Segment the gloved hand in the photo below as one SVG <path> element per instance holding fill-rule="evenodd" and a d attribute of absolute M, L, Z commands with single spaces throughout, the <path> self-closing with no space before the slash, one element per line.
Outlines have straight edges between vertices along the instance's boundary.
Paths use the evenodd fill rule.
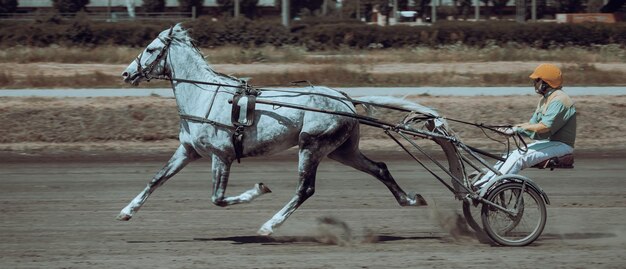
<path fill-rule="evenodd" d="M 508 136 L 512 136 L 515 135 L 516 132 L 515 132 L 514 128 L 508 127 L 499 127 L 501 128 L 497 128 L 496 130 L 501 133 Z"/>

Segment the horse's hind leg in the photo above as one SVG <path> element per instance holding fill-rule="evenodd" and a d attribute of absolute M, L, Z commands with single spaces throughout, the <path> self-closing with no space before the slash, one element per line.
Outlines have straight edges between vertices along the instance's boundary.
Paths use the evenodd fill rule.
<path fill-rule="evenodd" d="M 317 168 L 323 156 L 319 151 L 314 151 L 307 149 L 301 149 L 299 155 L 299 183 L 294 197 L 278 212 L 269 220 L 261 226 L 257 233 L 260 235 L 269 235 L 273 233 L 274 229 L 278 227 L 306 200 L 314 194 L 315 188 L 315 180 Z"/>
<path fill-rule="evenodd" d="M 391 192 L 397 201 L 402 206 L 418 206 L 427 205 L 427 203 L 421 195 L 415 194 L 407 195 L 397 183 L 390 173 L 385 163 L 381 162 L 375 162 L 366 157 L 358 148 L 358 136 L 353 136 L 336 150 L 329 154 L 329 158 L 356 169 L 369 174 L 380 180 Z"/>
<path fill-rule="evenodd" d="M 187 148 L 181 144 L 177 150 L 167 163 L 153 178 L 148 184 L 145 189 L 141 192 L 124 208 L 121 211 L 117 218 L 119 220 L 127 221 L 132 217 L 134 213 L 138 211 L 143 204 L 144 204 L 151 193 L 173 176 L 189 163 L 194 160 L 195 160 L 201 157 L 191 148 Z"/>
<path fill-rule="evenodd" d="M 255 184 L 255 187 L 237 196 L 226 197 L 225 194 L 230 172 L 232 161 L 225 161 L 214 154 L 212 159 L 213 187 L 212 202 L 216 205 L 221 206 L 225 206 L 243 203 L 248 203 L 260 196 L 271 191 L 267 186 L 262 183 Z"/>

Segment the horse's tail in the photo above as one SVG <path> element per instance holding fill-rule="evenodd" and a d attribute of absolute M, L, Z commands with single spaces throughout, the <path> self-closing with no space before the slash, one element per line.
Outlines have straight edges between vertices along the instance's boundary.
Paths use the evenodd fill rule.
<path fill-rule="evenodd" d="M 427 107 L 415 102 L 400 98 L 388 96 L 365 96 L 361 97 L 352 98 L 358 101 L 365 102 L 363 104 L 370 115 L 374 110 L 374 106 L 369 104 L 379 105 L 383 105 L 402 108 L 417 112 L 431 116 L 437 117 L 439 116 L 438 112 L 431 108 Z"/>
<path fill-rule="evenodd" d="M 387 96 L 365 96 L 361 97 L 352 98 L 358 101 L 364 102 L 366 103 L 362 103 L 367 111 L 368 115 L 372 115 L 376 110 L 374 105 L 382 105 L 401 108 L 406 109 L 422 114 L 429 116 L 432 116 L 435 123 L 437 127 L 442 127 L 449 130 L 449 127 L 445 119 L 441 118 L 438 112 L 434 109 L 420 104 L 416 102 L 410 101 L 402 98 Z"/>

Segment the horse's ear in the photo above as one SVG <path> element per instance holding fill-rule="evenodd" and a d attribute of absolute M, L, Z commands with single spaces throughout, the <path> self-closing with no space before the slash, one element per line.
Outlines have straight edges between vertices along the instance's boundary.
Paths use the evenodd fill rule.
<path fill-rule="evenodd" d="M 174 26 L 174 28 L 177 32 L 185 30 L 184 29 L 182 22 L 180 22 L 178 23 Z"/>

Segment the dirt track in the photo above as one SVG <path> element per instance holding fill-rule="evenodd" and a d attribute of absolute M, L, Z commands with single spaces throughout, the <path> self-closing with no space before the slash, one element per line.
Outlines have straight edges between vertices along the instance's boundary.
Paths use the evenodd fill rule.
<path fill-rule="evenodd" d="M 210 203 L 209 163 L 205 160 L 193 163 L 155 193 L 131 222 L 119 222 L 114 219 L 119 211 L 144 185 L 164 162 L 88 163 L 34 163 L 0 164 L 0 267 L 5 268 L 405 268 L 409 267 L 422 268 L 623 268 L 626 245 L 626 203 L 623 159 L 578 159 L 574 170 L 547 171 L 535 170 L 525 172 L 543 187 L 553 202 L 548 208 L 548 222 L 543 236 L 531 246 L 520 248 L 491 247 L 466 236 L 454 237 L 441 225 L 459 206 L 441 185 L 413 162 L 375 158 L 388 162 L 391 171 L 406 191 L 419 191 L 430 203 L 430 207 L 401 209 L 383 185 L 372 178 L 331 161 L 326 161 L 320 166 L 316 194 L 300 208 L 272 238 L 256 237 L 255 230 L 290 198 L 295 188 L 296 161 L 248 160 L 232 168 L 229 194 L 238 193 L 261 181 L 267 183 L 274 192 L 248 205 L 220 208 Z M 336 227 L 320 226 L 317 218 L 332 217 L 347 224 L 352 236 L 341 236 L 346 232 Z"/>

